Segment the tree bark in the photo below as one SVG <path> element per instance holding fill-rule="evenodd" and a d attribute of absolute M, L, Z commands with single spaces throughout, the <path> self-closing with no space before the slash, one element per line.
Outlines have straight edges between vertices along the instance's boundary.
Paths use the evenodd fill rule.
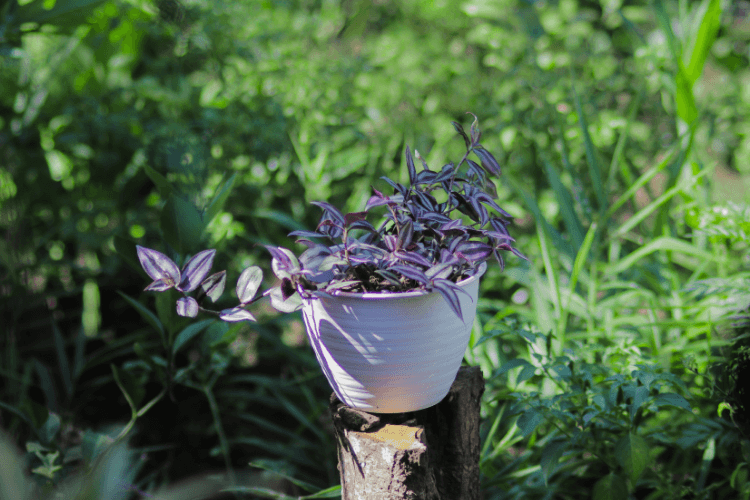
<path fill-rule="evenodd" d="M 484 380 L 479 367 L 461 367 L 447 396 L 437 405 L 420 411 L 396 414 L 377 414 L 351 408 L 341 403 L 334 394 L 331 398 L 330 408 L 338 444 L 339 469 L 342 487 L 342 500 L 480 500 L 479 467 L 480 445 L 479 433 L 481 396 L 484 391 Z"/>

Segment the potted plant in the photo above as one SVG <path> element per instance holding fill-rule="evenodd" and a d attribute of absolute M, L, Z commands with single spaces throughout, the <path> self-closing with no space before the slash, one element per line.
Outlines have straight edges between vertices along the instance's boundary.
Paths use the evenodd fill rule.
<path fill-rule="evenodd" d="M 404 185 L 383 177 L 394 193 L 387 195 L 375 188 L 363 211 L 344 214 L 327 202 L 313 202 L 324 211 L 316 230 L 291 232 L 307 249 L 298 256 L 286 248 L 266 246 L 272 256 L 272 269 L 280 283 L 266 292 L 275 308 L 285 313 L 301 309 L 308 336 L 321 367 L 337 396 L 347 405 L 372 412 L 391 413 L 421 410 L 439 402 L 447 393 L 455 377 L 468 344 L 476 310 L 479 280 L 486 269 L 486 261 L 494 258 L 503 267 L 503 250 L 524 258 L 514 247 L 507 229 L 510 216 L 495 203 L 496 191 L 492 178 L 501 174 L 497 160 L 479 144 L 481 135 L 475 116 L 468 135 L 459 123 L 452 123 L 465 142 L 466 152 L 457 164 L 450 163 L 433 172 L 417 153 L 423 169 L 418 172 L 410 148 L 405 151 L 410 185 Z M 225 276 L 220 272 L 206 279 L 213 257 L 212 249 L 199 253 L 186 264 L 182 272 L 163 254 L 139 247 L 139 257 L 147 272 L 156 280 L 147 289 L 160 290 L 175 286 L 185 294 L 199 288 L 214 300 L 223 290 Z M 243 307 L 255 300 L 262 276 L 258 267 L 250 267 L 243 272 L 236 287 L 240 306 L 216 313 L 228 322 L 253 318 Z M 194 317 L 201 308 L 196 300 L 186 295 L 178 301 L 178 313 Z M 372 211 L 382 211 L 377 224 L 367 221 Z M 480 163 L 469 158 L 473 153 Z"/>

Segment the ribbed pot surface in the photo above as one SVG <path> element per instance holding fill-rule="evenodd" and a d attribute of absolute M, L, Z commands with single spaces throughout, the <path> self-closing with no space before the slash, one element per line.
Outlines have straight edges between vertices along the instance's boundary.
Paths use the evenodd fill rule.
<path fill-rule="evenodd" d="M 303 314 L 309 339 L 319 362 L 331 386 L 341 401 L 352 407 L 379 413 L 395 413 L 420 410 L 435 405 L 444 398 L 454 380 L 468 344 L 476 309 L 479 280 L 485 266 L 475 275 L 459 284 L 469 295 L 458 293 L 464 321 L 458 317 L 439 293 L 415 292 L 378 294 L 372 293 L 360 294 L 346 293 L 333 296 L 324 294 L 309 298 L 303 298 Z"/>

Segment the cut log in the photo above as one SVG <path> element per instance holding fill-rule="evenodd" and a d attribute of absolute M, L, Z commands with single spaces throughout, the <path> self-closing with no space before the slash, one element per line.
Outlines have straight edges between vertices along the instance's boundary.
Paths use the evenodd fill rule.
<path fill-rule="evenodd" d="M 461 367 L 447 396 L 437 405 L 420 411 L 396 414 L 377 414 L 351 408 L 343 404 L 334 394 L 331 399 L 330 409 L 338 444 L 338 456 L 342 490 L 342 500 L 480 500 L 479 473 L 480 441 L 479 433 L 481 396 L 484 391 L 484 380 L 479 367 Z"/>

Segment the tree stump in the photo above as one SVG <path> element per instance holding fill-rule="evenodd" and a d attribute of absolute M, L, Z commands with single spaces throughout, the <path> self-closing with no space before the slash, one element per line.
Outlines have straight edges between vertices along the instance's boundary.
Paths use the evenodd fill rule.
<path fill-rule="evenodd" d="M 481 396 L 484 391 L 484 380 L 479 367 L 461 367 L 447 396 L 437 405 L 420 411 L 396 414 L 377 414 L 351 408 L 342 403 L 334 394 L 331 398 L 330 408 L 337 440 L 339 468 L 342 488 L 342 500 L 479 500 L 479 472 L 480 440 L 479 433 Z"/>

